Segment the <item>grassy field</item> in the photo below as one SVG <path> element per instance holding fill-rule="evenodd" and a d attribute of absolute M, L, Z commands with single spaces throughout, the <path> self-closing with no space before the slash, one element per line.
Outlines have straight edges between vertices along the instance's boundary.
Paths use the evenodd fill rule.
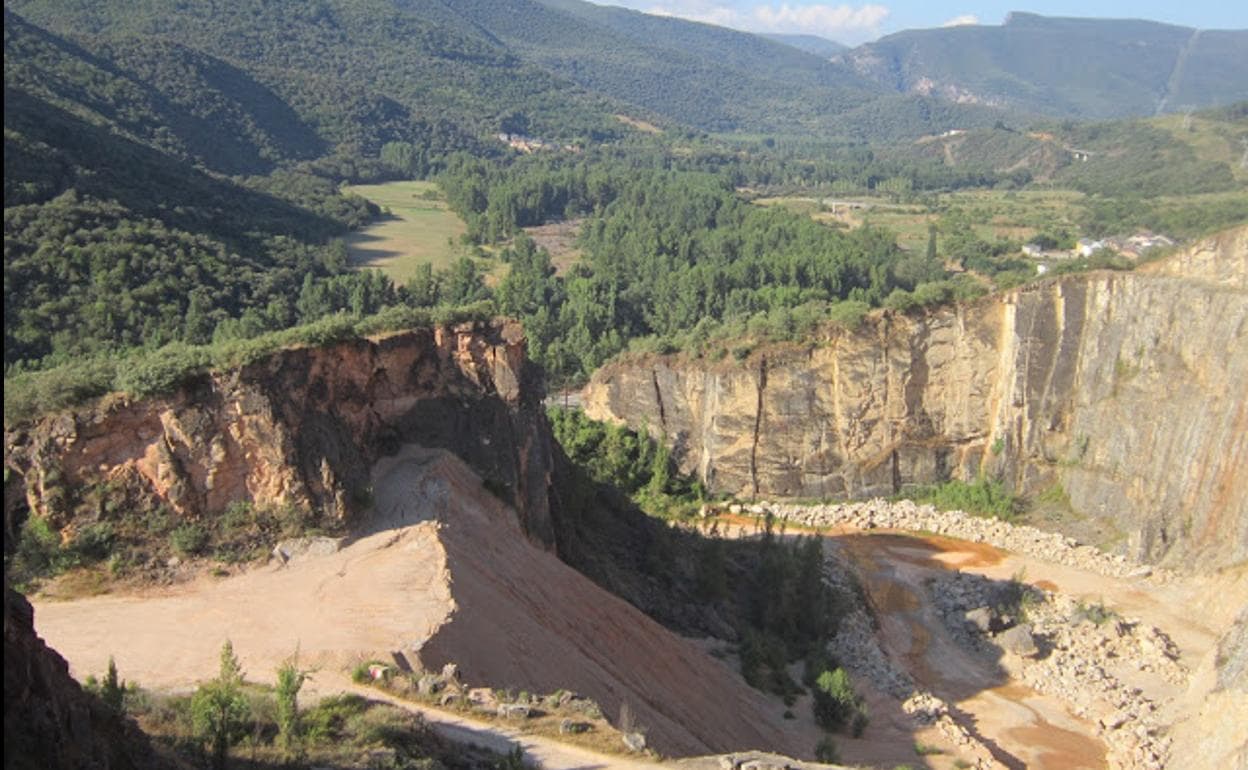
<path fill-rule="evenodd" d="M 456 214 L 449 210 L 438 189 L 432 182 L 405 181 L 374 185 L 346 186 L 342 192 L 360 196 L 389 211 L 363 230 L 350 234 L 346 240 L 353 265 L 379 268 L 399 284 L 404 284 L 414 273 L 417 265 L 428 262 L 437 270 L 449 267 L 454 260 L 466 253 L 458 238 L 466 231 L 465 225 Z"/>

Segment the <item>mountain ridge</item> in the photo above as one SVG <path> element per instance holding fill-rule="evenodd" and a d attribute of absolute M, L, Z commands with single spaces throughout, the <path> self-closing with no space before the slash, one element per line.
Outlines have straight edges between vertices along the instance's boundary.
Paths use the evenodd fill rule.
<path fill-rule="evenodd" d="M 837 60 L 885 87 L 904 93 L 937 94 L 960 102 L 977 103 L 1057 117 L 1095 119 L 1151 115 L 1161 111 L 1216 106 L 1248 98 L 1248 30 L 1202 30 L 1147 20 L 1052 17 L 1013 11 L 1002 25 L 971 25 L 897 32 L 839 55 Z"/>

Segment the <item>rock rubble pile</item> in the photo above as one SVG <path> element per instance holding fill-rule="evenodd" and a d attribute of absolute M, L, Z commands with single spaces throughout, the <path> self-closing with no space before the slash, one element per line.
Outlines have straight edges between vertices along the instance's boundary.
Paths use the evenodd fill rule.
<path fill-rule="evenodd" d="M 932 506 L 907 500 L 892 501 L 876 498 L 871 500 L 843 503 L 806 505 L 766 502 L 747 505 L 737 504 L 729 505 L 729 512 L 746 515 L 770 515 L 780 520 L 815 528 L 845 526 L 864 530 L 889 529 L 926 532 L 988 545 L 1110 577 L 1146 579 L 1160 583 L 1166 582 L 1173 576 L 1168 571 L 1132 562 L 1122 555 L 1107 553 L 1063 535 L 1044 531 L 1028 525 L 1016 525 L 998 519 L 974 516 L 960 511 L 941 511 Z"/>
<path fill-rule="evenodd" d="M 933 693 L 920 687 L 906 671 L 894 664 L 878 643 L 872 619 L 862 603 L 856 603 L 853 610 L 842 616 L 837 633 L 829 644 L 828 652 L 857 679 L 870 682 L 873 687 L 902 702 L 902 709 L 912 717 L 916 726 L 934 725 L 952 743 L 958 747 L 977 770 L 996 770 L 1003 767 L 980 740 L 952 714 L 947 703 Z M 841 592 L 858 592 L 856 580 L 849 568 L 838 559 L 826 559 L 823 580 Z"/>
<path fill-rule="evenodd" d="M 1023 681 L 1038 692 L 1049 694 L 1067 702 L 1075 715 L 1093 722 L 1109 749 L 1109 767 L 1154 770 L 1165 767 L 1171 745 L 1159 716 L 1160 706 L 1138 688 L 1127 685 L 1111 669 L 1122 667 L 1155 674 L 1175 685 L 1184 685 L 1189 677 L 1173 641 L 1160 630 L 1097 605 L 1088 605 L 1072 598 L 1013 582 L 1003 583 L 968 573 L 951 573 L 928 583 L 929 596 L 956 640 L 986 655 L 1012 654 L 1020 662 Z M 1020 650 L 1009 637 L 1025 634 L 1031 643 L 1029 650 Z"/>

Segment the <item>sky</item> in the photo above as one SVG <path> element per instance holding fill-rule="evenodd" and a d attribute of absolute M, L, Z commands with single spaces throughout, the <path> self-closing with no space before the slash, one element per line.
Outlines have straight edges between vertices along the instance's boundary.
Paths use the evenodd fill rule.
<path fill-rule="evenodd" d="M 817 35 L 853 46 L 899 30 L 961 24 L 1000 25 L 1012 9 L 1045 15 L 1114 18 L 1140 18 L 1205 29 L 1248 29 L 1248 3 L 1243 0 L 1131 0 L 1038 0 L 1038 5 L 1024 5 L 1017 0 L 868 0 L 859 2 L 808 0 L 595 0 L 601 4 L 620 5 L 651 13 L 676 16 L 756 32 L 800 33 Z"/>

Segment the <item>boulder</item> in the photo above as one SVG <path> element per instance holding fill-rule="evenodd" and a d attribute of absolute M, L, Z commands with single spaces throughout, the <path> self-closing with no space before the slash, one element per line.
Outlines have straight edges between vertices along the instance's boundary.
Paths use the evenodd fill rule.
<path fill-rule="evenodd" d="M 447 692 L 442 694 L 439 700 L 439 705 L 442 707 L 451 707 L 458 706 L 463 701 L 463 697 L 457 693 Z"/>
<path fill-rule="evenodd" d="M 509 719 L 527 719 L 531 714 L 531 709 L 527 704 L 515 703 L 509 704 L 500 704 L 497 708 L 497 714 L 500 718 Z"/>
<path fill-rule="evenodd" d="M 592 729 L 592 725 L 584 722 L 577 722 L 569 718 L 565 718 L 561 720 L 559 730 L 560 734 L 578 734 L 588 732 Z"/>
<path fill-rule="evenodd" d="M 640 733 L 632 732 L 622 734 L 622 740 L 626 748 L 631 752 L 639 753 L 645 750 L 646 746 L 646 740 L 644 735 Z"/>
<path fill-rule="evenodd" d="M 488 711 L 496 711 L 498 703 L 493 691 L 489 688 L 474 688 L 468 691 L 467 698 L 468 702 L 473 706 L 480 709 Z"/>
<path fill-rule="evenodd" d="M 997 643 L 1006 651 L 1022 657 L 1034 657 L 1040 652 L 1032 635 L 1030 625 L 1026 624 L 1020 624 L 1004 631 L 996 637 Z"/>
<path fill-rule="evenodd" d="M 989 632 L 992 626 L 993 620 L 993 614 L 990 608 L 986 607 L 978 607 L 964 613 L 964 618 L 969 629 L 978 633 L 985 634 Z"/>

